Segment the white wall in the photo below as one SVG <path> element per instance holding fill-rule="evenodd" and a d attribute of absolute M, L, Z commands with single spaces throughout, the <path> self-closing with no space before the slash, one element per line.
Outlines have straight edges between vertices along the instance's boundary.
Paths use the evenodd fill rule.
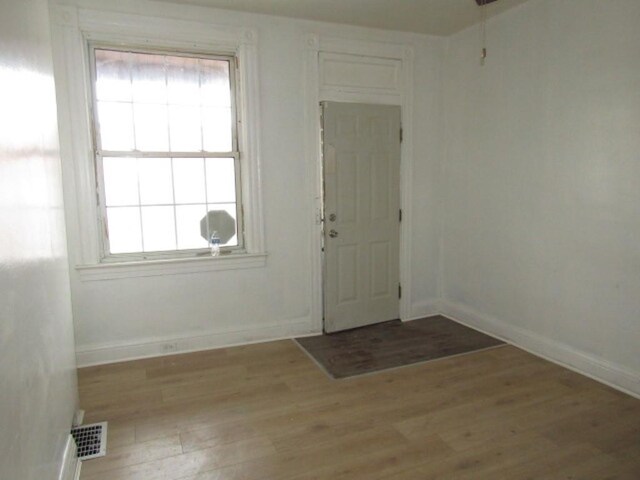
<path fill-rule="evenodd" d="M 438 313 L 438 304 L 440 296 L 439 274 L 440 266 L 440 249 L 438 219 L 442 213 L 440 207 L 440 172 L 445 144 L 443 137 L 443 109 L 444 99 L 442 77 L 442 63 L 445 53 L 440 51 L 440 45 L 428 37 L 424 37 L 422 48 L 416 50 L 415 58 L 414 113 L 414 157 L 412 189 L 413 202 L 412 206 L 413 216 L 411 228 L 412 232 L 412 319 Z"/>
<path fill-rule="evenodd" d="M 450 37 L 445 66 L 447 153 L 443 167 L 443 309 L 447 313 L 515 341 L 526 347 L 640 394 L 640 109 L 640 3 L 636 0 L 532 0 L 488 21 L 488 58 L 485 67 L 479 67 L 478 28 L 473 28 Z"/>
<path fill-rule="evenodd" d="M 0 479 L 39 480 L 57 479 L 63 462 L 63 453 L 77 402 L 73 334 L 63 213 L 56 116 L 47 2 L 43 0 L 1 1 L 0 6 L 0 152 L 0 366 Z"/>
<path fill-rule="evenodd" d="M 413 253 L 411 317 L 430 313 L 437 294 L 437 224 L 429 218 L 435 211 L 435 175 L 441 148 L 438 132 L 440 113 L 440 71 L 443 40 L 424 36 L 370 30 L 192 7 L 178 6 L 162 2 L 118 1 L 108 7 L 121 11 L 253 28 L 258 31 L 263 199 L 266 237 L 267 266 L 263 268 L 87 282 L 82 280 L 72 264 L 73 305 L 79 363 L 86 364 L 144 355 L 157 355 L 175 347 L 178 351 L 315 332 L 319 330 L 311 315 L 313 270 L 310 252 L 314 206 L 309 184 L 314 172 L 305 161 L 304 83 L 305 35 L 311 33 L 354 39 L 405 44 L 415 48 L 414 128 L 416 134 L 412 207 L 421 220 L 411 226 Z M 104 8 L 104 2 L 78 0 L 66 3 L 88 8 Z M 70 251 L 80 248 L 77 232 L 70 228 Z"/>

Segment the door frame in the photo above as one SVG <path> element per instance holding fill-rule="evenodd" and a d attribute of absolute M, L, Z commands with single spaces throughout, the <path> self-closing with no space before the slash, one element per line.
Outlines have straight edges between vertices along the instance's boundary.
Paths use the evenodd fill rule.
<path fill-rule="evenodd" d="M 308 174 L 309 210 L 315 212 L 310 221 L 311 299 L 311 331 L 317 333 L 323 332 L 323 285 L 322 224 L 324 207 L 321 132 L 321 102 L 326 101 L 391 105 L 400 106 L 403 135 L 401 146 L 400 187 L 400 206 L 403 216 L 400 228 L 400 280 L 402 287 L 402 296 L 400 300 L 400 319 L 404 321 L 413 319 L 411 304 L 412 290 L 412 272 L 411 263 L 412 240 L 411 236 L 412 214 L 412 175 L 414 159 L 413 150 L 413 67 L 414 48 L 409 44 L 386 43 L 373 40 L 351 40 L 314 34 L 308 34 L 303 37 L 305 52 L 304 91 L 305 105 L 304 117 L 305 131 L 305 156 Z M 388 88 L 375 88 L 350 84 L 341 86 L 328 85 L 323 82 L 320 61 L 320 53 L 353 55 L 380 61 L 395 61 L 400 63 L 396 84 Z"/>

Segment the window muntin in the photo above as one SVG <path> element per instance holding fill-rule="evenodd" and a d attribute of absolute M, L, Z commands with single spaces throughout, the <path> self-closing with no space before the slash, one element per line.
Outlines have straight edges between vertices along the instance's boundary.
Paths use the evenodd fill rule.
<path fill-rule="evenodd" d="M 239 155 L 235 113 L 235 58 L 229 57 L 143 51 L 93 46 L 96 157 L 102 213 L 106 228 L 105 255 L 136 254 L 146 258 L 146 254 L 174 254 L 182 250 L 199 250 L 207 247 L 207 240 L 201 236 L 201 222 L 210 210 L 225 210 L 236 222 L 236 232 L 222 247 L 227 250 L 242 248 L 242 228 Z"/>

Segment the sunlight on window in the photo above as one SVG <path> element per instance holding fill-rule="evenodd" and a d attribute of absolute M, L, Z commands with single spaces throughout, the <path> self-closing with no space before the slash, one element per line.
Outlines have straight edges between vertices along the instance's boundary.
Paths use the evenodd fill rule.
<path fill-rule="evenodd" d="M 130 53 L 113 51 L 100 50 L 96 52 L 96 96 L 98 101 L 110 101 L 131 102 L 132 98 L 132 91 L 130 67 Z"/>
<path fill-rule="evenodd" d="M 105 187 L 106 206 L 133 206 L 139 204 L 137 163 L 135 158 L 118 157 L 120 158 L 103 158 L 103 167 Z"/>
<path fill-rule="evenodd" d="M 128 103 L 106 102 L 98 102 L 98 115 L 100 119 L 100 136 L 103 149 L 116 151 L 120 150 L 129 151 L 134 149 L 134 128 L 132 104 Z"/>
<path fill-rule="evenodd" d="M 140 210 L 136 207 L 108 207 L 107 212 L 109 231 L 109 241 L 112 253 L 129 253 L 142 251 L 142 242 L 140 216 Z"/>
<path fill-rule="evenodd" d="M 209 203 L 226 203 L 235 202 L 236 197 L 235 178 L 235 167 L 233 158 L 223 159 L 209 159 L 206 159 L 206 172 L 207 198 Z"/>
<path fill-rule="evenodd" d="M 182 205 L 176 207 L 176 215 L 178 238 L 178 249 L 184 249 L 207 248 L 208 242 L 201 236 L 200 225 L 200 221 L 206 216 L 207 210 L 206 205 Z"/>
<path fill-rule="evenodd" d="M 102 173 L 103 202 L 107 220 L 109 253 L 155 252 L 207 248 L 207 240 L 201 236 L 200 221 L 212 210 L 226 210 L 237 222 L 237 164 L 239 156 L 235 149 L 233 122 L 232 81 L 230 75 L 230 60 L 154 53 L 140 53 L 95 48 L 95 86 L 96 118 Z M 237 225 L 236 234 L 225 246 L 238 246 Z"/>
<path fill-rule="evenodd" d="M 202 117 L 203 139 L 204 149 L 210 151 L 219 151 L 224 152 L 232 150 L 231 110 L 227 107 L 203 107 L 202 112 Z"/>
<path fill-rule="evenodd" d="M 202 151 L 202 128 L 201 109 L 196 106 L 173 105 L 169 107 L 169 120 L 170 143 L 174 151 L 195 152 Z"/>
<path fill-rule="evenodd" d="M 204 163 L 203 159 L 188 158 L 178 161 L 174 161 L 174 181 L 175 203 L 181 204 L 206 203 L 204 168 Z"/>
<path fill-rule="evenodd" d="M 172 162 L 170 158 L 138 158 L 138 180 L 140 199 L 141 205 L 168 205 L 174 203 L 172 167 Z"/>
<path fill-rule="evenodd" d="M 144 250 L 148 252 L 153 251 L 157 251 L 172 250 L 176 248 L 175 216 L 173 207 L 163 206 L 157 206 L 149 207 L 143 206 L 141 210 Z"/>

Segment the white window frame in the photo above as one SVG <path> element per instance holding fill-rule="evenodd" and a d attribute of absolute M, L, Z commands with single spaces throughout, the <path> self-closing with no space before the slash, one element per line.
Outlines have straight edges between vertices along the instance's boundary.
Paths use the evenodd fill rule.
<path fill-rule="evenodd" d="M 238 124 L 242 124 L 241 113 L 238 109 L 238 59 L 232 55 L 197 51 L 193 49 L 189 51 L 158 49 L 147 46 L 141 47 L 137 45 L 119 45 L 101 42 L 89 42 L 88 47 L 91 88 L 91 117 L 93 132 L 93 146 L 99 204 L 99 221 L 102 225 L 101 246 L 101 262 L 119 262 L 199 257 L 210 253 L 207 248 L 144 252 L 120 253 L 115 254 L 110 252 L 106 204 L 104 173 L 102 159 L 106 157 L 197 158 L 233 158 L 235 171 L 236 213 L 238 246 L 221 247 L 221 254 L 245 253 L 242 195 L 242 171 L 240 163 L 241 154 Z M 230 79 L 232 123 L 232 151 L 208 153 L 202 152 L 173 152 L 167 157 L 168 152 L 108 151 L 101 148 L 100 133 L 98 126 L 96 84 L 97 75 L 95 57 L 95 50 L 112 50 L 116 51 L 180 56 L 228 61 Z"/>
<path fill-rule="evenodd" d="M 207 23 L 167 18 L 82 9 L 71 6 L 53 5 L 52 10 L 52 32 L 54 47 L 54 63 L 59 104 L 60 135 L 65 193 L 65 206 L 71 247 L 69 260 L 84 280 L 92 280 L 230 269 L 260 267 L 266 265 L 260 171 L 259 132 L 259 87 L 257 49 L 257 34 L 253 29 L 214 25 Z M 192 251 L 172 251 L 164 255 L 143 254 L 147 259 L 118 257 L 105 262 L 102 226 L 97 188 L 98 182 L 92 134 L 92 76 L 90 72 L 90 49 L 92 44 L 170 52 L 191 52 L 204 55 L 234 57 L 238 65 L 236 77 L 238 143 L 241 197 L 237 199 L 243 207 L 244 246 L 220 257 L 195 256 Z"/>

